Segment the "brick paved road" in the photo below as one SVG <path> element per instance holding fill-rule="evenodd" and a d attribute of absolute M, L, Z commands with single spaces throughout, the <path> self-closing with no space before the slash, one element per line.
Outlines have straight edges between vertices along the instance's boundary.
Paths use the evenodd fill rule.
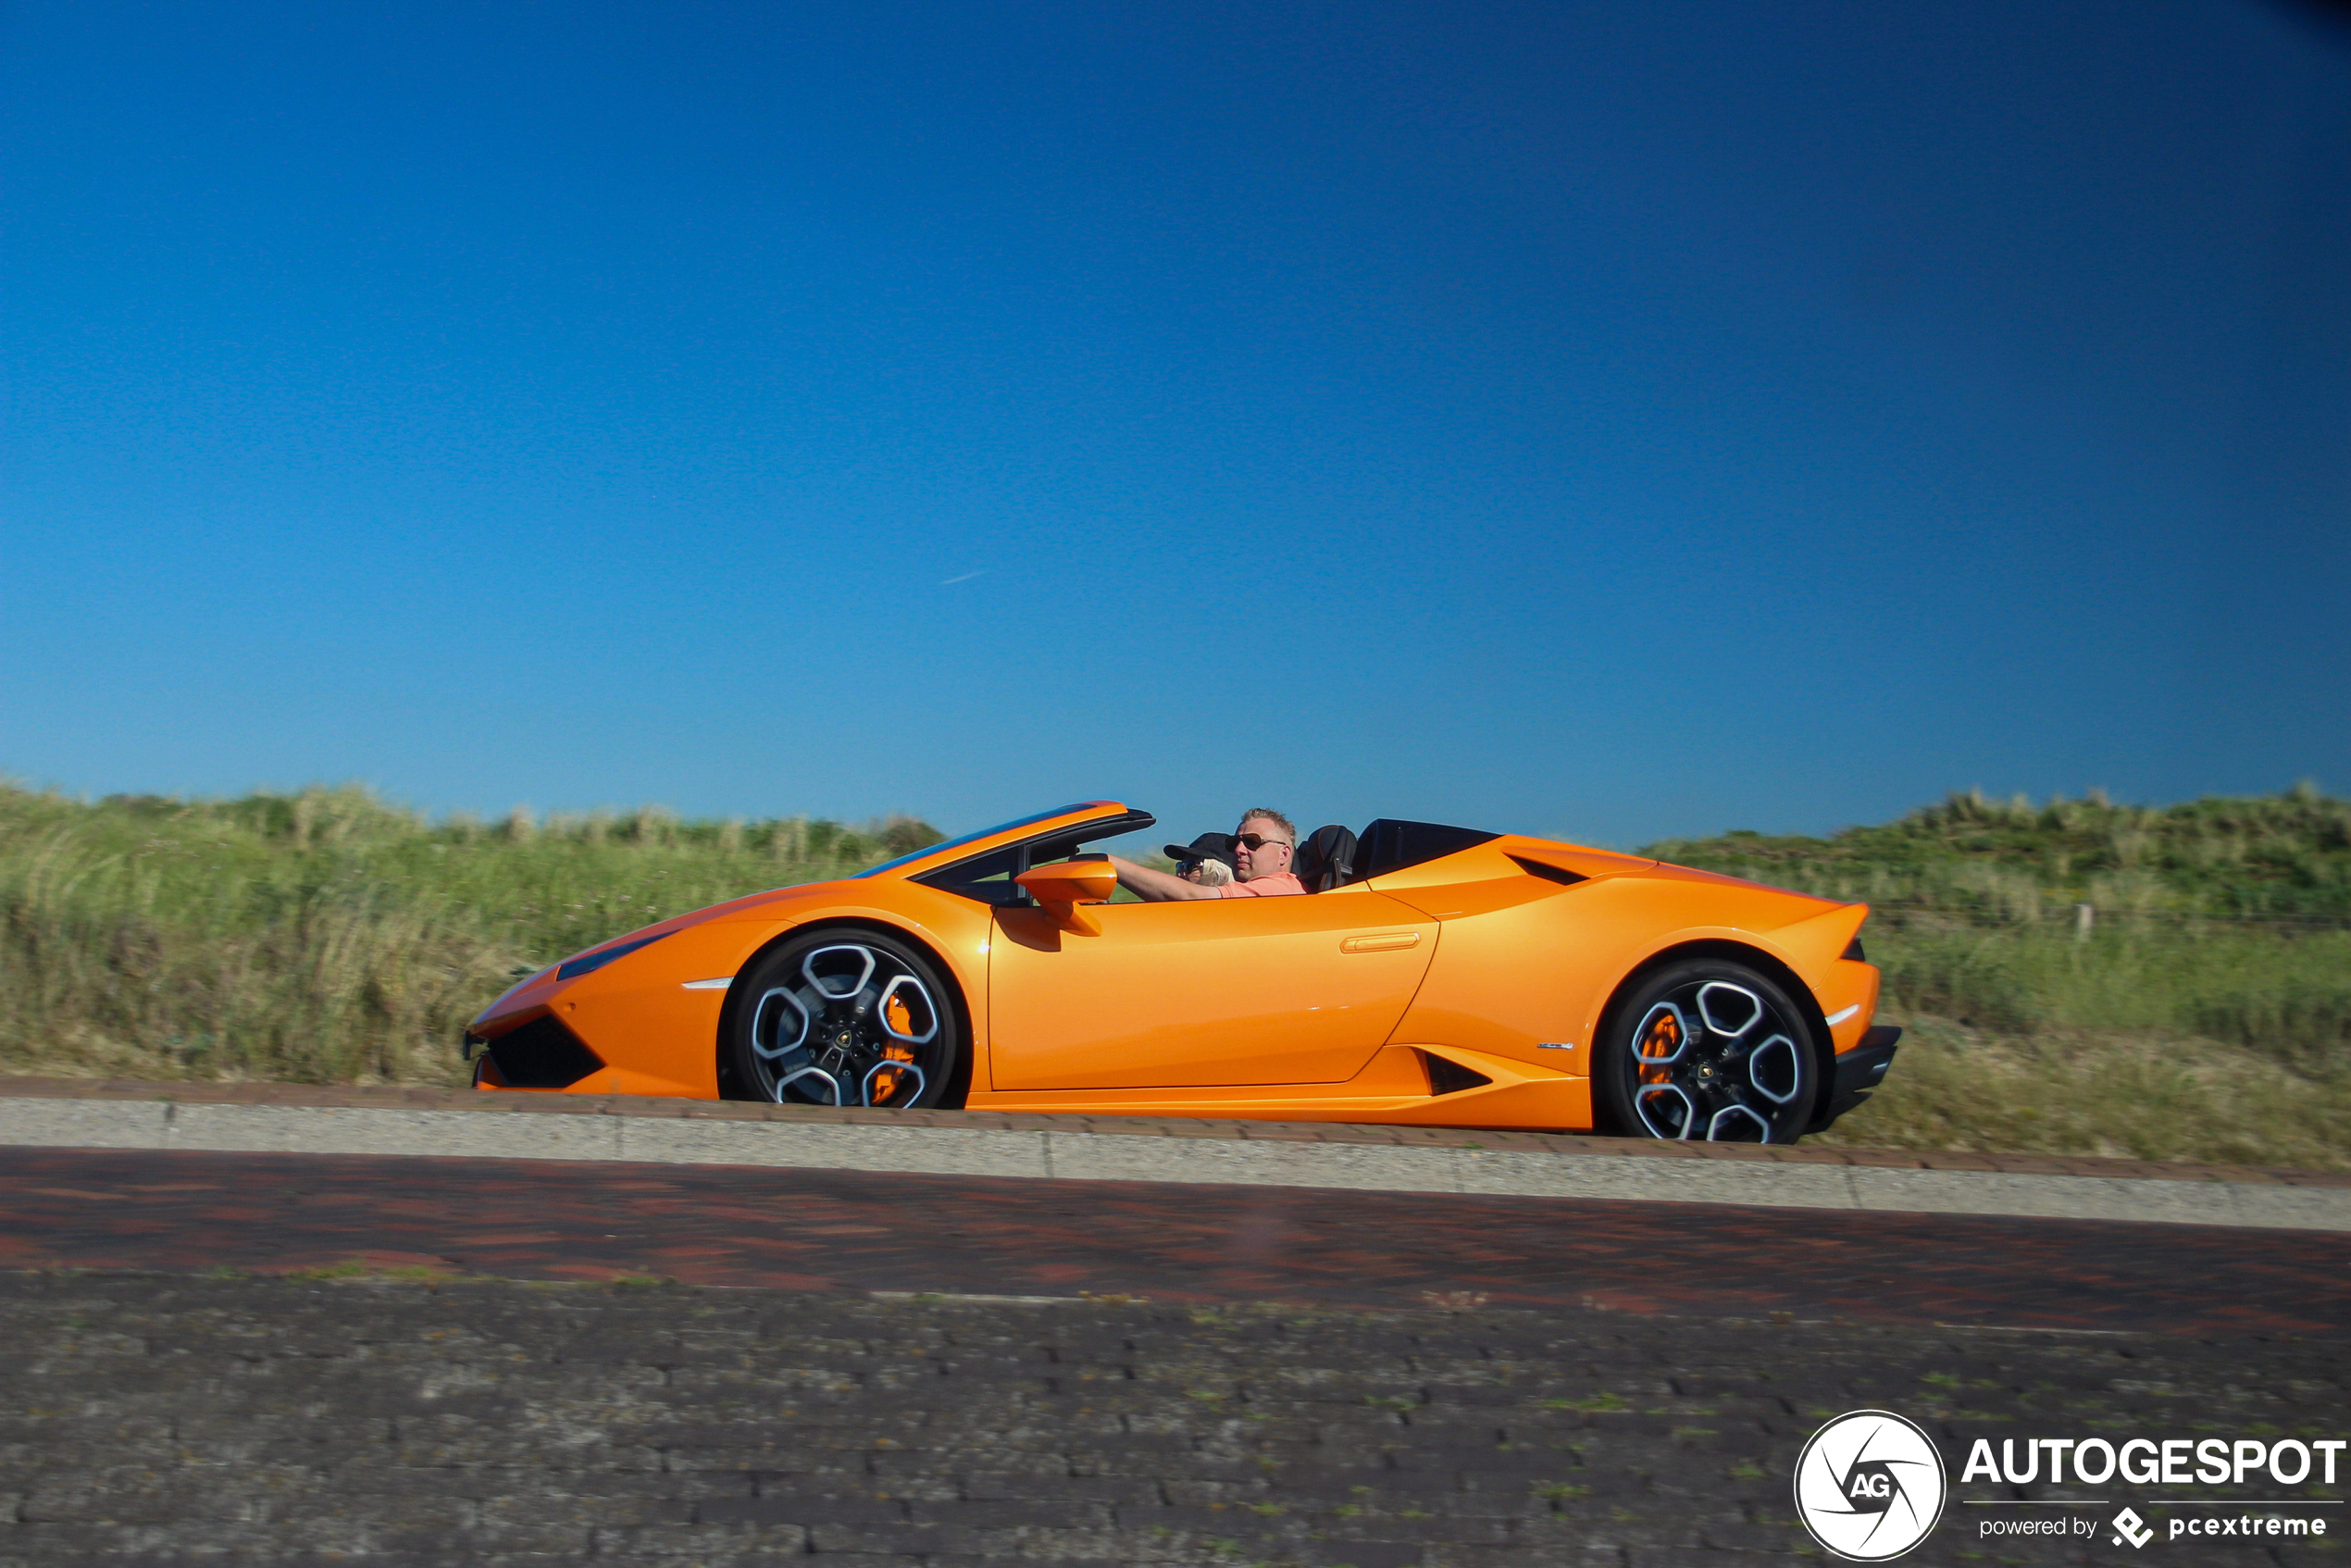
<path fill-rule="evenodd" d="M 2351 1341 L 2351 1236 L 2090 1223 L 1581 1201 L 1108 1182 L 1074 1183 L 819 1171 L 393 1158 L 0 1149 L 0 1266 L 268 1270 L 329 1264 L 355 1256 L 505 1277 L 597 1278 L 639 1272 L 703 1285 L 1047 1294 L 1127 1292 L 1198 1302 L 1302 1300 L 1375 1307 L 1418 1307 L 1429 1293 L 1478 1292 L 1498 1306 L 1601 1305 L 1624 1311 L 2228 1334 L 2294 1334 Z"/>
<path fill-rule="evenodd" d="M 16 1273 L 0 1279 L 0 1563 L 128 1563 L 753 1562 L 799 1554 L 858 1568 L 960 1568 L 983 1562 L 1430 1565 L 1722 1563 L 1799 1553 L 1787 1476 L 1804 1435 L 1831 1412 L 1889 1406 L 1926 1422 L 1955 1461 L 1973 1437 L 2034 1432 L 2340 1431 L 2345 1409 L 2345 1350 L 2285 1340 L 1795 1325 L 1557 1311 L 1406 1312 L 1082 1301 L 1035 1305 L 705 1288 Z M 1956 1505 L 1915 1562 L 2084 1561 L 2031 1544 L 1980 1556 L 1977 1510 Z M 2108 1549 L 2102 1532 L 2088 1560 L 2212 1563 L 2337 1561 L 2332 1539 L 2288 1552 Z"/>
<path fill-rule="evenodd" d="M 1677 1206 L 1669 1219 L 1610 1203 L 724 1169 L 335 1157 L 0 1150 L 0 1265 L 54 1271 L 0 1274 L 0 1563 L 751 1562 L 797 1553 L 866 1568 L 957 1568 L 989 1562 L 1488 1567 L 1744 1560 L 1801 1553 L 1787 1477 L 1804 1437 L 1831 1413 L 1878 1405 L 1926 1421 L 1955 1464 L 1976 1436 L 2351 1436 L 2351 1241 L 2333 1236 Z M 2055 1543 L 1978 1542 L 1984 1509 L 1955 1504 L 1917 1562 L 2074 1562 Z M 2285 1551 L 2110 1548 L 2100 1533 L 2088 1561 L 2331 1562 L 2338 1537 Z M 332 1276 L 352 1257 L 462 1272 L 436 1283 Z M 869 1296 L 940 1289 L 1051 1294 L 1044 1304 Z M 685 1285 L 594 1285 L 626 1270 L 676 1276 Z"/>

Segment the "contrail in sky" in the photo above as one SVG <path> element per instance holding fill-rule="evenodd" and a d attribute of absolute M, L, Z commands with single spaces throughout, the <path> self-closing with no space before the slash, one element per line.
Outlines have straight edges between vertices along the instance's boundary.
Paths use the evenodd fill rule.
<path fill-rule="evenodd" d="M 989 568 L 983 568 L 978 570 L 943 580 L 939 586 L 950 586 L 970 580 L 986 574 Z"/>

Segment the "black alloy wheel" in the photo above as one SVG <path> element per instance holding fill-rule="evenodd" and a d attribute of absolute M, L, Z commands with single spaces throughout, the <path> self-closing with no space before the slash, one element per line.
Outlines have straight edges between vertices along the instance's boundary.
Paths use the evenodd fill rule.
<path fill-rule="evenodd" d="M 797 936 L 763 956 L 739 979 L 722 1048 L 722 1089 L 731 1096 L 787 1104 L 908 1109 L 939 1106 L 949 1093 L 962 1050 L 956 1013 L 945 985 L 930 962 L 908 944 L 869 930 L 835 928 Z"/>
<path fill-rule="evenodd" d="M 1600 1109 L 1622 1135 L 1659 1139 L 1773 1143 L 1793 1143 L 1809 1126 L 1820 1089 L 1818 1057 L 1803 1014 L 1781 985 L 1750 967 L 1729 961 L 1700 960 L 1673 964 L 1648 977 L 1612 1009 L 1598 1043 L 1595 1085 Z"/>

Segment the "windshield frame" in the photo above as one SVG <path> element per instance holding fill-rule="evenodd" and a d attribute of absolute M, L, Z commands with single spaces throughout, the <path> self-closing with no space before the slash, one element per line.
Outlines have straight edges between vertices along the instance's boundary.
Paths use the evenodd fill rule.
<path fill-rule="evenodd" d="M 944 861 L 969 857 L 989 840 L 1085 814 L 1099 815 L 1123 813 L 1126 809 L 1117 802 L 1097 801 L 1078 803 L 1022 817 L 926 847 L 854 874 L 851 879 L 868 879 L 892 874 L 937 858 Z M 1080 821 L 1071 821 L 1070 827 L 1081 826 Z"/>

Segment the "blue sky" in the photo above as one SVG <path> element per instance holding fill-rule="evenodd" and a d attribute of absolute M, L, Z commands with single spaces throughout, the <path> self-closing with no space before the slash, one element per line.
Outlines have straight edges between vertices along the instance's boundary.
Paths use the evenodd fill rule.
<path fill-rule="evenodd" d="M 356 778 L 429 811 L 667 803 L 689 815 L 915 812 L 952 830 L 1096 794 L 1150 807 L 1186 837 L 1261 802 L 1313 822 L 1399 815 L 1620 844 L 1736 827 L 1813 831 L 1886 817 L 1954 788 L 2156 800 L 2351 781 L 2351 32 L 2273 0 L 1442 6 L 157 5 L 21 0 L 0 8 L 0 774 L 73 790 L 210 793 Z"/>

